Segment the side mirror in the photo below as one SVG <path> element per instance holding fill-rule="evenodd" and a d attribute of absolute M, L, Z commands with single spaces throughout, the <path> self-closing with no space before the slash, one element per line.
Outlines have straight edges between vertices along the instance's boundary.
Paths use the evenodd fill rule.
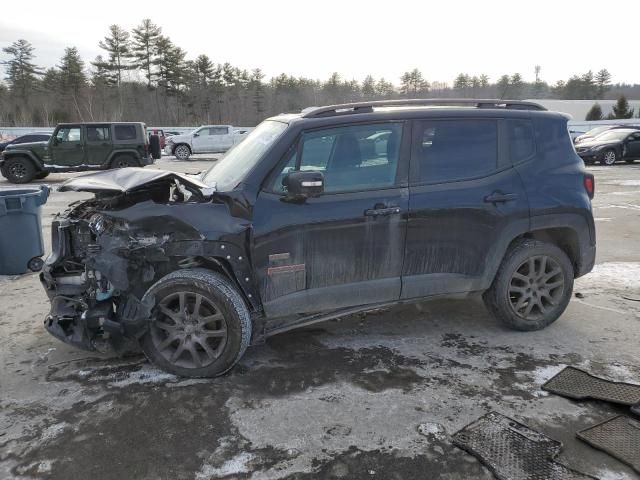
<path fill-rule="evenodd" d="M 322 172 L 312 171 L 296 171 L 285 176 L 282 181 L 283 186 L 286 187 L 288 193 L 287 197 L 290 199 L 303 199 L 320 196 L 324 191 L 324 177 Z"/>
<path fill-rule="evenodd" d="M 57 146 L 59 142 L 58 137 L 54 136 L 52 138 L 52 145 Z"/>

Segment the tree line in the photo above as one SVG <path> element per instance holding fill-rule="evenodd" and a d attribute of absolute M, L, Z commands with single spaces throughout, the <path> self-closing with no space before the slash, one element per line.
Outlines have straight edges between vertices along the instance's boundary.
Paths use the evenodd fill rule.
<path fill-rule="evenodd" d="M 27 40 L 21 39 L 2 49 L 3 56 L 0 62 L 5 68 L 5 81 L 0 83 L 0 126 L 52 126 L 61 122 L 84 121 L 143 121 L 150 125 L 192 125 L 218 123 L 250 126 L 258 123 L 266 117 L 283 112 L 297 111 L 308 106 L 390 98 L 436 97 L 531 98 L 588 99 L 617 98 L 622 95 L 632 98 L 640 98 L 640 85 L 612 84 L 609 70 L 590 71 L 550 85 L 541 79 L 541 66 L 534 67 L 535 81 L 527 82 L 520 73 L 506 74 L 493 81 L 485 74 L 460 73 L 451 83 L 427 80 L 418 68 L 401 74 L 398 85 L 389 80 L 369 75 L 362 81 L 344 79 L 337 71 L 324 81 L 282 74 L 266 79 L 260 67 L 252 70 L 241 69 L 228 63 L 216 63 L 203 53 L 190 60 L 186 51 L 176 45 L 149 19 L 145 19 L 130 32 L 113 24 L 99 46 L 105 53 L 88 62 L 81 58 L 77 48 L 69 46 L 55 67 L 45 69 L 35 64 L 35 49 Z"/>

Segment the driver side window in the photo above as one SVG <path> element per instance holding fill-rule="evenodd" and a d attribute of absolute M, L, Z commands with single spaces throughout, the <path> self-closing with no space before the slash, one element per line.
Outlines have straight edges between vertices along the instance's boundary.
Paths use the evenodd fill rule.
<path fill-rule="evenodd" d="M 69 142 L 77 142 L 81 140 L 81 131 L 80 127 L 66 127 L 59 129 L 56 135 L 56 140 L 57 138 L 58 143 Z"/>
<path fill-rule="evenodd" d="M 386 124 L 355 125 L 307 132 L 303 134 L 297 147 L 287 155 L 285 163 L 272 183 L 270 190 L 277 193 L 287 193 L 282 183 L 283 179 L 292 171 L 312 171 L 324 173 L 324 192 L 331 193 L 368 190 L 389 187 L 395 184 L 402 132 L 402 124 L 396 123 Z"/>

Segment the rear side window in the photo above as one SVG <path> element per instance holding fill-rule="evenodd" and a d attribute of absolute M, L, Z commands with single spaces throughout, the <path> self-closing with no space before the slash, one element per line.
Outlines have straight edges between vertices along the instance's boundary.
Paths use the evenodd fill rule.
<path fill-rule="evenodd" d="M 110 134 L 108 126 L 87 126 L 87 142 L 98 142 L 105 141 L 110 139 Z"/>
<path fill-rule="evenodd" d="M 531 121 L 527 120 L 513 119 L 506 119 L 509 150 L 509 156 L 511 163 L 515 164 L 530 159 L 535 153 L 535 139 L 533 127 Z"/>
<path fill-rule="evenodd" d="M 414 164 L 416 168 L 412 169 L 412 182 L 423 183 L 442 183 L 462 180 L 487 175 L 496 170 L 498 155 L 498 129 L 496 120 L 482 119 L 462 119 L 458 120 L 433 120 L 419 122 L 414 134 L 413 151 Z"/>
<path fill-rule="evenodd" d="M 135 125 L 117 125 L 114 127 L 115 135 L 115 139 L 120 140 L 136 140 L 136 130 Z"/>

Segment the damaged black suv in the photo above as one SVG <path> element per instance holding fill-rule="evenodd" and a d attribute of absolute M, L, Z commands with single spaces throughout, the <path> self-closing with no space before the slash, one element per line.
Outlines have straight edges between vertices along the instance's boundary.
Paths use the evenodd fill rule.
<path fill-rule="evenodd" d="M 219 375 L 233 367 L 249 345 L 286 330 L 345 314 L 441 296 L 482 294 L 489 311 L 507 326 L 520 330 L 536 330 L 551 324 L 563 313 L 571 297 L 574 279 L 592 270 L 595 256 L 595 231 L 591 205 L 595 181 L 574 151 L 567 129 L 567 118 L 530 102 L 495 100 L 401 100 L 320 107 L 268 119 L 205 174 L 192 176 L 150 169 L 123 169 L 82 176 L 66 182 L 59 190 L 92 191 L 96 197 L 74 204 L 53 222 L 53 250 L 40 277 L 52 304 L 44 326 L 61 340 L 89 350 L 123 349 L 132 341 L 138 342 L 151 362 L 172 373 L 194 377 Z"/>

